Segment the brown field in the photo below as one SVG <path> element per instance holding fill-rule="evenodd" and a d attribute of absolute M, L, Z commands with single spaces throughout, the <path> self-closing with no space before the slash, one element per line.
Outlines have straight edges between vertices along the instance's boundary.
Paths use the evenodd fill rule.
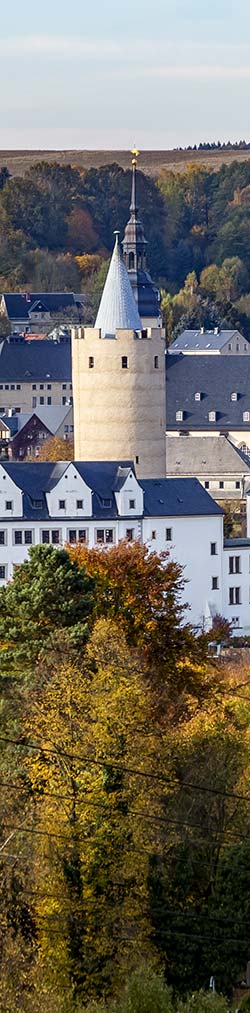
<path fill-rule="evenodd" d="M 131 166 L 131 155 L 130 151 L 114 150 L 66 150 L 62 151 L 44 150 L 0 150 L 0 165 L 6 165 L 13 176 L 23 176 L 26 170 L 32 165 L 42 160 L 49 162 L 55 161 L 62 165 L 70 164 L 81 169 L 93 167 L 99 168 L 101 166 L 116 162 L 125 169 Z M 185 151 L 169 150 L 141 151 L 139 163 L 141 170 L 147 174 L 154 176 L 158 176 L 161 170 L 165 168 L 174 172 L 184 172 L 188 162 L 202 164 L 218 170 L 222 164 L 229 164 L 233 161 L 243 161 L 250 160 L 250 150 L 235 151 L 231 149 L 224 150 L 205 151 Z"/>

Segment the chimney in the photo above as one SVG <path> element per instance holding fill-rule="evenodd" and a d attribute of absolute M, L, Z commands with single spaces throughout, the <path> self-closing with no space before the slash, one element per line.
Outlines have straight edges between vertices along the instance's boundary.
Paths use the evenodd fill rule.
<path fill-rule="evenodd" d="M 31 302 L 30 294 L 29 293 L 25 293 L 25 296 L 26 302 Z"/>
<path fill-rule="evenodd" d="M 9 418 L 13 417 L 15 414 L 15 409 L 13 408 L 9 408 L 7 413 Z"/>
<path fill-rule="evenodd" d="M 217 325 L 214 329 L 214 335 L 218 335 L 219 333 L 219 328 Z"/>
<path fill-rule="evenodd" d="M 203 325 L 200 329 L 200 333 L 203 334 L 204 334 L 205 330 L 204 326 Z"/>

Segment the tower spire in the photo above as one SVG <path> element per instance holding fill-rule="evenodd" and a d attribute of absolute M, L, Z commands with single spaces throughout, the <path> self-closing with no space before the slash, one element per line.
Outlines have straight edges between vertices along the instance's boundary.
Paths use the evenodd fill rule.
<path fill-rule="evenodd" d="M 140 153 L 136 147 L 134 147 L 131 152 L 133 156 L 132 163 L 132 182 L 131 195 L 130 214 L 135 216 L 138 214 L 138 210 L 136 196 L 136 177 L 137 163 L 138 157 Z"/>

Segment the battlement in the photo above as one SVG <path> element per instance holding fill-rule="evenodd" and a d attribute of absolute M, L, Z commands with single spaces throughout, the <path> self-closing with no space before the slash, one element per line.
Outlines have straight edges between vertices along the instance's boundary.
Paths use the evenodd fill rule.
<path fill-rule="evenodd" d="M 150 327 L 144 328 L 138 331 L 121 329 L 117 328 L 115 334 L 107 334 L 103 335 L 100 328 L 92 327 L 75 326 L 71 328 L 72 340 L 83 340 L 90 341 L 101 340 L 105 342 L 119 340 L 123 341 L 124 338 L 131 341 L 142 341 L 159 339 L 165 342 L 165 330 L 161 327 Z"/>

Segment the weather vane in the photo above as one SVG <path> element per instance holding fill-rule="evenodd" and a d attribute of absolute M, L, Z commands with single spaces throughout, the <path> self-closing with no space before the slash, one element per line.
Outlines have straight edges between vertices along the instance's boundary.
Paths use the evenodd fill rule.
<path fill-rule="evenodd" d="M 140 153 L 138 149 L 135 147 L 134 147 L 131 152 L 133 156 L 132 163 L 132 165 L 137 165 L 137 160 Z"/>

